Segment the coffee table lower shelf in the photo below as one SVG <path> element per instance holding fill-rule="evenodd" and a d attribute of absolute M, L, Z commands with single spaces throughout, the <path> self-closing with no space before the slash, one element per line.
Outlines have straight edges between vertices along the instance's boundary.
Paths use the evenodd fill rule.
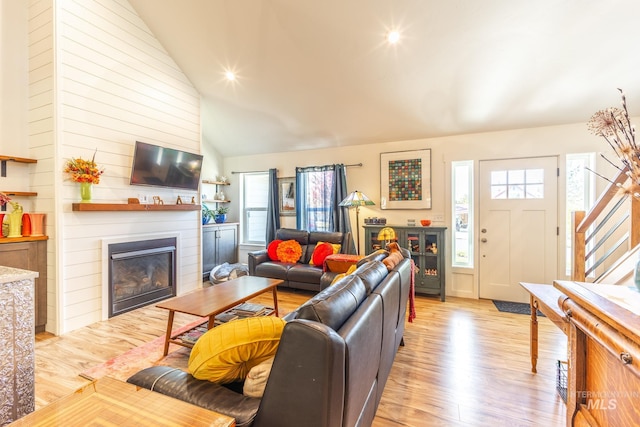
<path fill-rule="evenodd" d="M 209 320 L 205 320 L 200 324 L 188 330 L 172 336 L 168 342 L 188 348 L 193 348 L 198 338 L 208 331 Z M 244 318 L 260 316 L 269 316 L 275 314 L 275 309 L 271 307 L 265 307 L 265 311 L 254 316 L 240 315 L 236 314 L 233 308 L 222 313 L 222 315 L 238 316 L 229 320 L 218 320 L 219 314 L 214 321 L 214 326 L 218 326 L 227 322 Z"/>

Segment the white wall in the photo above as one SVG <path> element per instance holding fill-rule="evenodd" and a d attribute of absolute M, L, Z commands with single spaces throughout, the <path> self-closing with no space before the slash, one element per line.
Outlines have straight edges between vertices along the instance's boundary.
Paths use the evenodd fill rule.
<path fill-rule="evenodd" d="M 438 214 L 444 216 L 444 222 L 434 222 L 434 225 L 451 227 L 451 161 L 474 160 L 476 174 L 480 160 L 559 155 L 559 165 L 563 168 L 566 153 L 606 151 L 604 142 L 589 134 L 584 123 L 567 125 L 416 140 L 394 142 L 299 152 L 274 153 L 269 155 L 233 157 L 225 159 L 225 172 L 235 171 L 266 170 L 273 167 L 277 168 L 279 177 L 294 176 L 295 166 L 321 165 L 336 163 L 352 164 L 363 163 L 362 167 L 347 168 L 348 191 L 359 190 L 363 192 L 375 202 L 375 206 L 360 208 L 360 226 L 364 225 L 363 219 L 370 216 L 385 217 L 388 224 L 406 224 L 407 219 L 435 218 Z M 432 210 L 380 210 L 380 153 L 421 149 L 432 149 Z M 477 267 L 473 269 L 451 269 L 451 254 L 447 253 L 446 295 L 477 298 Z M 560 236 L 564 236 L 565 184 L 562 170 L 559 182 L 559 216 Z M 564 278 L 564 250 L 559 250 L 558 269 L 558 278 Z M 242 247 L 239 260 L 246 263 L 246 253 L 256 247 Z M 609 176 L 614 175 L 606 164 L 598 165 L 598 170 Z M 232 210 L 239 211 L 238 194 L 232 194 Z M 282 217 L 282 226 L 295 227 L 295 222 L 288 217 Z M 558 245 L 563 248 L 565 238 L 560 237 Z M 450 233 L 448 233 L 447 248 L 451 249 Z M 351 214 L 351 221 L 355 231 L 355 215 Z M 365 233 L 361 228 L 361 241 Z M 232 180 L 238 179 L 236 174 Z"/>
<path fill-rule="evenodd" d="M 129 186 L 129 179 L 134 143 L 138 140 L 197 153 L 201 152 L 199 94 L 151 33 L 126 0 L 33 0 L 29 8 L 29 141 L 42 169 L 42 187 L 35 202 L 48 214 L 50 281 L 48 330 L 59 334 L 102 320 L 102 239 L 120 236 L 137 236 L 172 231 L 180 234 L 178 290 L 185 292 L 201 285 L 200 240 L 199 212 L 72 212 L 72 203 L 79 201 L 78 184 L 69 181 L 62 171 L 67 160 L 73 157 L 91 158 L 97 148 L 96 162 L 107 170 L 93 192 L 93 202 L 124 203 L 130 197 L 159 195 L 166 203 L 174 203 L 179 194 L 185 201 L 198 196 L 196 192 Z M 37 176 L 31 185 L 39 186 Z"/>

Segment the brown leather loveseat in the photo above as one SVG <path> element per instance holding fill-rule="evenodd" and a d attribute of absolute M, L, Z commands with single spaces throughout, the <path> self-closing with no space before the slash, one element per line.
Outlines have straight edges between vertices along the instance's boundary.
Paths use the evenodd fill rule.
<path fill-rule="evenodd" d="M 318 242 L 325 242 L 341 245 L 340 253 L 348 253 L 351 233 L 332 232 L 310 231 L 294 229 L 283 228 L 276 230 L 276 240 L 295 240 L 301 245 L 302 255 L 299 261 L 295 263 L 288 263 L 271 260 L 266 249 L 248 253 L 249 275 L 278 279 L 285 281 L 280 286 L 313 291 L 317 292 L 329 286 L 335 277 L 335 273 L 323 271 L 323 265 L 310 265 L 311 257 Z"/>
<path fill-rule="evenodd" d="M 262 398 L 247 397 L 224 386 L 196 379 L 186 372 L 165 366 L 155 366 L 139 372 L 130 378 L 128 382 L 234 417 L 238 426 L 269 427 L 333 427 L 370 426 L 373 420 L 396 353 L 402 340 L 405 325 L 407 304 L 410 288 L 411 264 L 406 255 L 390 272 L 382 262 L 373 258 L 364 260 L 356 271 L 315 295 L 288 316 Z"/>

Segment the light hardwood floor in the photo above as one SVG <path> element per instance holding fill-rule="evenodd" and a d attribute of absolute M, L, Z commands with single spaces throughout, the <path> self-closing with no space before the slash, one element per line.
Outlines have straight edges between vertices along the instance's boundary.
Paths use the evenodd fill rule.
<path fill-rule="evenodd" d="M 399 349 L 373 426 L 564 426 L 565 406 L 555 390 L 557 359 L 566 360 L 566 337 L 547 318 L 540 318 L 538 374 L 531 374 L 529 350 L 529 316 L 498 312 L 491 301 L 449 298 L 443 303 L 437 299 L 417 296 L 416 300 L 417 320 L 406 325 L 405 346 Z M 36 344 L 36 406 L 40 407 L 70 393 L 88 382 L 77 374 L 87 369 L 162 335 L 166 329 L 167 311 L 153 307 L 147 307 L 56 337 L 46 334 L 38 334 Z M 310 293 L 279 290 L 279 304 L 282 312 L 288 312 L 310 297 Z M 175 327 L 193 322 L 193 317 L 176 313 Z M 269 297 L 255 299 L 268 305 Z"/>

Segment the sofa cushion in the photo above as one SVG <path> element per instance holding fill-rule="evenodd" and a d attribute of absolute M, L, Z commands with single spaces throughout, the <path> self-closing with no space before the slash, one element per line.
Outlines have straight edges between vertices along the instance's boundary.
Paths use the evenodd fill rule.
<path fill-rule="evenodd" d="M 304 283 L 319 284 L 323 273 L 322 267 L 313 265 L 297 263 L 298 264 L 291 265 L 287 273 L 287 280 L 294 282 Z"/>
<path fill-rule="evenodd" d="M 302 254 L 302 248 L 300 244 L 296 241 L 291 239 L 281 242 L 278 246 L 276 251 L 277 253 L 278 259 L 280 262 L 291 263 L 296 263 L 300 258 Z"/>
<path fill-rule="evenodd" d="M 278 246 L 283 241 L 279 239 L 276 239 L 269 243 L 267 247 L 267 253 L 269 258 L 273 261 L 278 261 L 277 250 Z"/>
<path fill-rule="evenodd" d="M 369 295 L 388 274 L 387 268 L 382 262 L 378 261 L 372 261 L 357 268 L 355 274 L 361 278 L 366 289 L 367 295 Z"/>
<path fill-rule="evenodd" d="M 333 286 L 328 287 L 298 308 L 296 318 L 316 321 L 328 326 L 337 331 L 366 297 L 366 289 L 361 279 L 356 275 L 351 275 L 340 281 Z"/>
<path fill-rule="evenodd" d="M 274 357 L 271 357 L 252 368 L 247 375 L 243 387 L 243 394 L 246 396 L 259 398 L 263 396 L 264 390 L 274 361 Z"/>
<path fill-rule="evenodd" d="M 200 337 L 192 349 L 188 364 L 189 372 L 196 378 L 223 384 L 244 379 L 252 367 L 275 355 L 285 323 L 282 319 L 272 316 L 258 316 L 232 321 L 213 328 Z"/>
<path fill-rule="evenodd" d="M 289 270 L 293 264 L 287 263 L 282 263 L 275 261 L 269 261 L 258 264 L 255 268 L 254 275 L 256 276 L 276 279 L 287 280 L 287 274 Z"/>
<path fill-rule="evenodd" d="M 308 246 L 306 249 L 306 254 L 303 252 L 302 262 L 309 262 L 314 250 L 317 243 L 321 242 L 325 242 L 337 245 L 342 245 L 344 234 L 345 233 L 339 232 L 314 231 L 309 233 L 309 237 Z M 339 251 L 343 249 L 340 247 Z"/>

